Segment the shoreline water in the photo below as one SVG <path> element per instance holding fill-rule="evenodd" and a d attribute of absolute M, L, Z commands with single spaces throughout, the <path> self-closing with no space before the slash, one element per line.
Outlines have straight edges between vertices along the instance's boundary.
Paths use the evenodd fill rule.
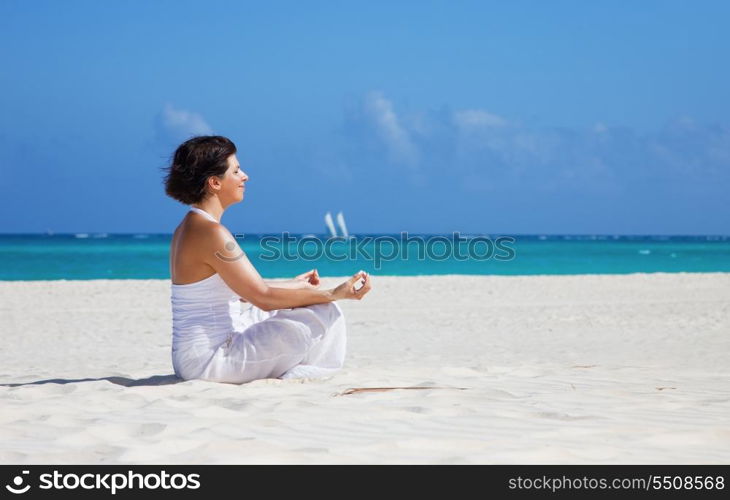
<path fill-rule="evenodd" d="M 626 273 L 586 273 L 564 274 L 492 274 L 488 275 L 472 274 L 426 274 L 412 275 L 370 274 L 375 277 L 392 279 L 403 278 L 522 278 L 583 277 L 628 277 L 640 275 L 652 276 L 671 275 L 687 275 L 700 277 L 704 276 L 725 275 L 730 275 L 730 271 L 686 271 L 666 272 L 662 271 L 650 272 L 637 271 Z M 5 283 L 46 283 L 103 282 L 170 282 L 171 278 L 102 278 L 75 278 L 12 280 L 0 280 L 0 284 Z M 347 279 L 351 275 L 320 275 L 321 278 L 330 280 L 341 279 Z M 266 279 L 277 280 L 285 280 L 291 277 L 270 276 L 262 276 Z"/>

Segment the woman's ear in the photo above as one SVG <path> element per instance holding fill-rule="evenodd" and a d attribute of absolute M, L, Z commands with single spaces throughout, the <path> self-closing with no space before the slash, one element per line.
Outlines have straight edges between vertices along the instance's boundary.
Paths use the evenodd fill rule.
<path fill-rule="evenodd" d="M 208 188 L 210 193 L 213 193 L 221 189 L 221 182 L 219 178 L 217 176 L 213 175 L 208 178 L 207 183 Z"/>

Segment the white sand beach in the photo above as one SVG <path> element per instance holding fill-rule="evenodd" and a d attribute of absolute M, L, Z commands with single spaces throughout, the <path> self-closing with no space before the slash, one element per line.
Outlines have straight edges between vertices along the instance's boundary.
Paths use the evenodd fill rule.
<path fill-rule="evenodd" d="M 175 380 L 171 364 L 170 282 L 165 280 L 117 280 L 0 282 L 0 463 L 99 464 L 271 463 L 400 464 L 489 464 L 730 463 L 730 273 L 629 275 L 373 277 L 373 291 L 362 302 L 341 302 L 348 324 L 348 358 L 344 370 L 328 380 L 265 380 L 239 385 Z M 352 388 L 412 387 L 378 392 Z M 329 277 L 325 286 L 340 281 Z"/>

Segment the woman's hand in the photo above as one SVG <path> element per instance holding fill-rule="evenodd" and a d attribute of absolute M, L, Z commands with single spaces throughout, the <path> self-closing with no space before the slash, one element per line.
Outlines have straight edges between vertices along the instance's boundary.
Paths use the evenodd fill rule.
<path fill-rule="evenodd" d="M 320 279 L 318 273 L 316 269 L 313 269 L 305 273 L 299 275 L 294 278 L 295 281 L 300 281 L 304 283 L 303 288 L 318 288 L 320 284 Z"/>
<path fill-rule="evenodd" d="M 371 285 L 370 276 L 363 271 L 360 271 L 344 282 L 332 290 L 331 294 L 334 300 L 351 299 L 360 300 L 371 290 Z M 363 286 L 358 286 L 360 282 Z"/>

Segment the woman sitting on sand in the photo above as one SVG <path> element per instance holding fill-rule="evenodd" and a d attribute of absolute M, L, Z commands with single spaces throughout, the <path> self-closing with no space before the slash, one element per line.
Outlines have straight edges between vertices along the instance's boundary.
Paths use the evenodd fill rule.
<path fill-rule="evenodd" d="M 184 142 L 176 150 L 164 181 L 167 195 L 191 207 L 174 233 L 171 244 L 170 261 L 173 335 L 172 360 L 175 374 L 184 379 L 200 379 L 219 382 L 242 383 L 264 378 L 326 377 L 341 368 L 345 358 L 346 328 L 343 313 L 335 301 L 342 299 L 361 299 L 371 288 L 369 275 L 361 271 L 332 290 L 319 289 L 319 277 L 315 269 L 286 282 L 266 283 L 242 251 L 231 234 L 220 222 L 223 213 L 231 205 L 242 201 L 248 177 L 240 168 L 234 143 L 222 136 L 199 136 Z"/>

